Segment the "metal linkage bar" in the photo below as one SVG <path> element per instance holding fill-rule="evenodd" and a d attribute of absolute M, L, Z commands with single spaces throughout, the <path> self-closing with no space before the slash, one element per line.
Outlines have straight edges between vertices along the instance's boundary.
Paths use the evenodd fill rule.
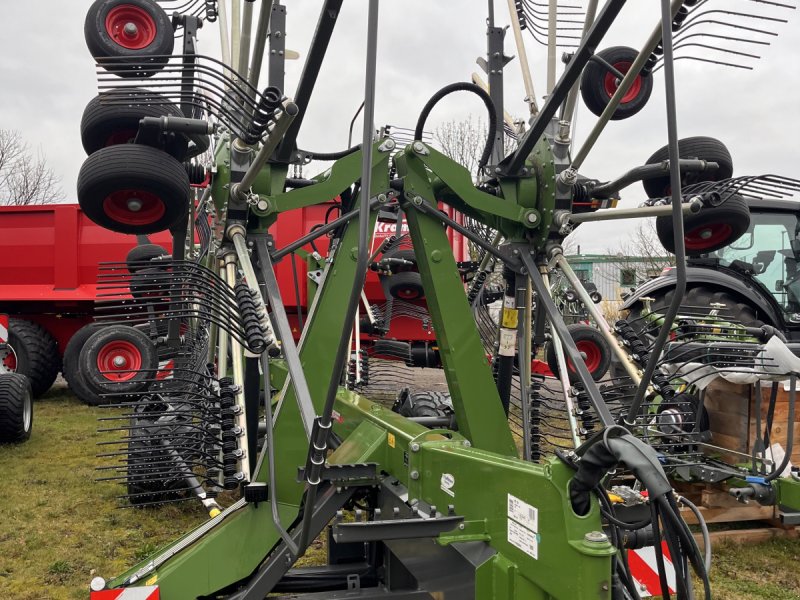
<path fill-rule="evenodd" d="M 636 218 L 644 218 L 671 215 L 673 210 L 671 205 L 660 205 L 662 206 L 641 207 L 626 209 L 615 209 L 601 210 L 590 213 L 565 214 L 564 219 L 574 224 L 612 220 Z M 695 197 L 684 203 L 679 203 L 679 210 L 684 214 L 694 214 L 698 212 L 702 209 L 703 203 L 699 198 Z"/>
<path fill-rule="evenodd" d="M 299 116 L 288 130 L 279 151 L 279 159 L 284 160 L 289 160 L 296 147 L 297 136 L 309 103 L 313 89 L 315 84 L 342 5 L 342 0 L 326 0 L 320 11 L 320 17 L 308 53 L 306 61 L 295 96 L 295 102 L 299 110 Z"/>
<path fill-rule="evenodd" d="M 614 425 L 614 419 L 587 367 L 559 312 L 557 307 L 550 296 L 549 289 L 545 283 L 532 255 L 528 252 L 521 252 L 520 256 L 524 265 L 528 271 L 536 296 L 536 301 L 541 304 L 551 324 L 552 330 L 560 339 L 568 358 L 572 363 L 585 389 L 601 423 L 606 427 Z"/>
<path fill-rule="evenodd" d="M 680 174 L 677 117 L 672 30 L 671 25 L 673 15 L 669 0 L 662 0 L 662 42 L 664 53 L 664 68 L 670 171 L 670 182 L 672 193 L 672 224 L 673 228 L 676 266 L 676 284 L 673 298 L 666 313 L 658 336 L 650 353 L 651 358 L 645 368 L 626 418 L 628 423 L 632 423 L 639 411 L 658 363 L 658 359 L 671 332 L 671 327 L 680 308 L 686 289 L 686 255 L 684 241 L 684 231 L 683 214 L 681 208 L 681 178 Z"/>
<path fill-rule="evenodd" d="M 500 168 L 503 175 L 516 175 L 521 171 L 528 156 L 543 135 L 562 102 L 566 99 L 570 90 L 578 80 L 584 68 L 599 44 L 625 4 L 625 0 L 608 0 L 592 27 L 584 37 L 579 47 L 562 76 L 549 96 L 528 131 L 522 139 L 516 151 L 504 160 Z"/>
<path fill-rule="evenodd" d="M 268 300 L 272 311 L 272 318 L 287 364 L 291 381 L 295 391 L 300 414 L 306 434 L 310 439 L 315 418 L 313 403 L 301 362 L 281 296 L 267 244 L 267 237 L 263 234 L 251 235 L 251 240 L 255 242 L 255 248 L 264 282 Z"/>

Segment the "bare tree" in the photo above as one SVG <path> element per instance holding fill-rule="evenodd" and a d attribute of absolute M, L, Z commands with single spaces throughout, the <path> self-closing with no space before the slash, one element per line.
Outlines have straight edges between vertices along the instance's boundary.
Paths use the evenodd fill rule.
<path fill-rule="evenodd" d="M 0 205 L 21 206 L 54 203 L 63 200 L 64 194 L 59 184 L 61 179 L 48 167 L 44 158 L 39 151 L 35 154 L 17 131 L 0 129 Z"/>
<path fill-rule="evenodd" d="M 462 165 L 472 174 L 473 179 L 477 179 L 479 161 L 487 142 L 488 127 L 480 117 L 476 119 L 470 114 L 466 119 L 448 121 L 434 130 L 434 139 L 445 155 Z M 504 138 L 504 154 L 507 154 L 516 147 L 516 140 L 507 135 Z"/>
<path fill-rule="evenodd" d="M 655 230 L 655 219 L 645 219 L 638 226 L 630 238 L 622 241 L 616 248 L 607 248 L 606 253 L 616 259 L 609 264 L 610 268 L 600 275 L 602 277 L 620 284 L 624 287 L 633 287 L 646 280 L 661 273 L 664 268 L 675 265 L 675 257 L 665 250 L 658 240 Z"/>

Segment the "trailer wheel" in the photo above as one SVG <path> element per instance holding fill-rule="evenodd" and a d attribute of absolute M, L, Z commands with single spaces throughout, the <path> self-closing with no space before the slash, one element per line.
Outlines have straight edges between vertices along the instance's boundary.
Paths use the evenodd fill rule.
<path fill-rule="evenodd" d="M 730 153 L 726 146 L 720 141 L 714 138 L 701 136 L 696 136 L 678 140 L 679 158 L 684 159 L 694 158 L 719 163 L 719 168 L 715 171 L 704 171 L 681 174 L 681 187 L 702 182 L 720 181 L 731 177 L 733 173 L 733 165 Z M 670 176 L 666 175 L 643 180 L 643 186 L 649 198 L 659 198 L 669 196 L 671 192 Z M 645 164 L 657 164 L 669 159 L 669 146 L 663 146 L 649 157 Z"/>
<path fill-rule="evenodd" d="M 585 104 L 593 114 L 600 117 L 619 86 L 620 81 L 615 74 L 608 70 L 605 65 L 595 61 L 590 61 L 585 67 L 581 77 L 581 94 Z M 620 120 L 629 118 L 642 110 L 648 101 L 653 89 L 653 75 L 640 73 L 629 90 L 623 97 L 621 102 L 611 117 L 612 120 Z M 597 53 L 596 56 L 612 66 L 621 73 L 627 74 L 638 54 L 633 48 L 620 46 L 608 48 Z"/>
<path fill-rule="evenodd" d="M 79 357 L 79 366 L 89 389 L 100 395 L 107 394 L 117 395 L 134 394 L 146 391 L 155 378 L 158 367 L 158 357 L 155 346 L 146 334 L 130 326 L 124 325 L 109 325 L 97 331 L 86 340 Z"/>
<path fill-rule="evenodd" d="M 92 99 L 84 109 L 80 127 L 82 144 L 88 156 L 107 146 L 132 143 L 138 132 L 140 120 L 145 117 L 183 117 L 183 114 L 171 100 L 157 93 L 139 88 L 127 88 L 104 93 Z M 166 139 L 164 150 L 179 161 L 183 161 L 187 157 L 188 140 L 186 136 L 181 134 L 170 134 Z"/>
<path fill-rule="evenodd" d="M 0 350 L 0 373 L 20 373 L 29 378 L 33 396 L 37 398 L 49 390 L 53 384 L 61 368 L 61 361 L 56 340 L 45 328 L 36 323 L 30 321 L 10 318 L 8 343 L 4 349 Z"/>
<path fill-rule="evenodd" d="M 18 443 L 23 442 L 30 438 L 33 419 L 33 397 L 30 382 L 27 377 L 19 373 L 0 374 L 0 443 Z"/>
<path fill-rule="evenodd" d="M 174 48 L 174 32 L 169 15 L 153 0 L 96 0 L 90 7 L 87 13 L 84 26 L 85 41 L 91 54 L 104 69 L 121 77 L 150 77 L 166 65 Z"/>
<path fill-rule="evenodd" d="M 69 340 L 64 353 L 62 374 L 72 391 L 81 401 L 90 406 L 96 406 L 107 404 L 109 400 L 93 390 L 89 388 L 81 371 L 79 360 L 80 353 L 86 342 L 92 335 L 102 328 L 103 324 L 90 323 L 77 331 Z"/>
<path fill-rule="evenodd" d="M 138 234 L 150 234 L 168 229 L 187 217 L 189 206 L 189 180 L 182 164 L 164 152 L 151 147 L 135 144 L 126 144 L 107 147 L 94 153 L 83 163 L 78 178 L 77 188 L 79 204 L 86 214 L 98 225 L 119 233 Z"/>
<path fill-rule="evenodd" d="M 596 328 L 583 324 L 573 324 L 568 326 L 568 330 L 578 349 L 585 357 L 584 361 L 589 372 L 595 381 L 602 379 L 609 367 L 611 359 L 611 351 L 605 339 Z M 558 363 L 556 358 L 556 354 L 553 344 L 549 342 L 546 355 L 548 365 L 555 378 L 559 377 Z M 568 358 L 568 373 L 571 382 L 579 381 L 577 372 Z"/>
<path fill-rule="evenodd" d="M 418 300 L 424 298 L 424 289 L 421 277 L 418 272 L 408 271 L 397 273 L 386 278 L 385 283 L 385 289 L 391 297 L 403 300 Z"/>
<path fill-rule="evenodd" d="M 725 202 L 717 206 L 704 207 L 697 213 L 685 215 L 684 220 L 684 242 L 687 255 L 692 256 L 715 251 L 732 243 L 747 231 L 750 223 L 750 216 L 749 209 L 745 201 L 740 195 L 730 196 Z M 656 232 L 659 240 L 667 251 L 674 253 L 675 249 L 672 221 L 671 216 L 661 216 L 656 218 Z"/>
<path fill-rule="evenodd" d="M 134 247 L 128 253 L 126 257 L 127 268 L 130 273 L 134 273 L 153 266 L 152 260 L 164 257 L 169 256 L 169 252 L 161 246 L 156 244 L 143 244 Z"/>

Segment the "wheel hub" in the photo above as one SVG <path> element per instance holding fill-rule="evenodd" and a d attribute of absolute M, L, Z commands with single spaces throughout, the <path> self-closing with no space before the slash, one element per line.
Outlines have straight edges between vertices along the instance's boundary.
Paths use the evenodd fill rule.
<path fill-rule="evenodd" d="M 138 34 L 138 28 L 135 23 L 129 22 L 124 25 L 123 30 L 123 34 L 126 38 L 130 39 L 134 39 Z"/>
<path fill-rule="evenodd" d="M 121 368 L 126 366 L 127 362 L 124 356 L 118 355 L 113 358 L 113 365 L 116 367 Z"/>

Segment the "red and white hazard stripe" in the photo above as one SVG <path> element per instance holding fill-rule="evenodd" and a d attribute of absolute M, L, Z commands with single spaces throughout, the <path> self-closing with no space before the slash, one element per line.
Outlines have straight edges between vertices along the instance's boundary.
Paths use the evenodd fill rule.
<path fill-rule="evenodd" d="M 96 591 L 91 591 L 90 600 L 160 600 L 160 598 L 158 586 L 144 586 L 140 587 L 123 588 L 110 590 Z"/>
<path fill-rule="evenodd" d="M 6 314 L 0 314 L 0 344 L 6 343 L 8 342 L 9 324 L 9 316 Z"/>
<path fill-rule="evenodd" d="M 655 550 L 653 546 L 628 551 L 628 561 L 632 577 L 639 590 L 640 597 L 663 596 L 661 587 Z M 662 542 L 662 550 L 664 557 L 664 565 L 670 594 L 674 594 L 676 583 L 675 571 L 669 553 L 666 542 Z"/>

